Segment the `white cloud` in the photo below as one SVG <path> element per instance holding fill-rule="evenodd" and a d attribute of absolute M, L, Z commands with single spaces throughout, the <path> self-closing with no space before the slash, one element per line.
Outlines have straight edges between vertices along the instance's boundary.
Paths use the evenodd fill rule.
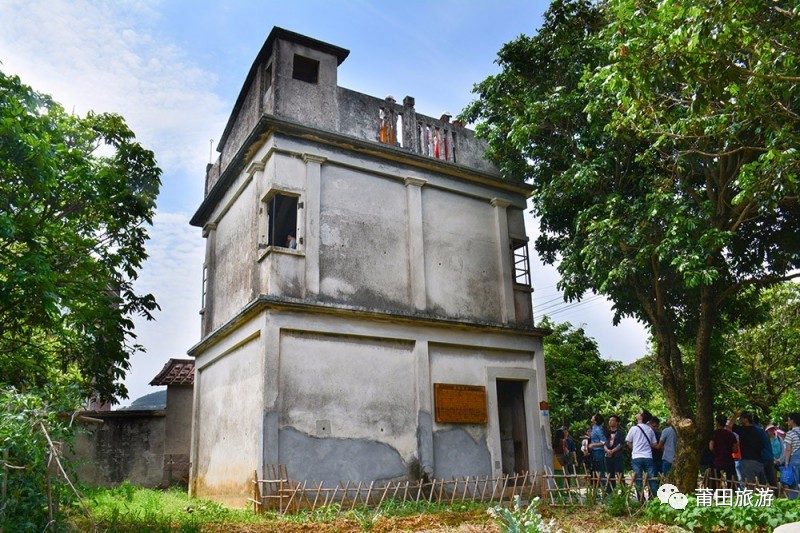
<path fill-rule="evenodd" d="M 158 16 L 148 3 L 48 1 L 0 2 L 0 58 L 4 72 L 18 74 L 25 82 L 41 92 L 49 93 L 67 109 L 82 114 L 90 110 L 116 112 L 123 115 L 142 143 L 155 151 L 160 165 L 166 174 L 178 173 L 193 178 L 179 188 L 192 187 L 193 199 L 199 201 L 202 193 L 202 172 L 208 160 L 209 140 L 217 134 L 227 115 L 227 106 L 212 92 L 218 78 L 193 63 L 183 50 L 155 33 L 153 29 Z"/>
<path fill-rule="evenodd" d="M 145 346 L 147 353 L 134 356 L 131 374 L 125 381 L 132 399 L 154 391 L 148 384 L 170 357 L 186 357 L 186 350 L 200 340 L 199 310 L 204 242 L 198 229 L 189 226 L 187 210 L 198 206 L 203 194 L 203 172 L 208 159 L 209 139 L 216 135 L 227 117 L 228 106 L 215 94 L 216 76 L 202 69 L 178 46 L 156 30 L 159 14 L 157 4 L 146 2 L 100 2 L 53 0 L 13 1 L 0 2 L 0 68 L 7 74 L 16 74 L 36 90 L 51 95 L 68 110 L 83 114 L 88 111 L 120 113 L 142 144 L 153 151 L 164 173 L 159 208 L 147 247 L 150 257 L 143 266 L 136 288 L 141 293 L 154 293 L 162 308 L 153 322 L 136 319 L 137 342 Z"/>

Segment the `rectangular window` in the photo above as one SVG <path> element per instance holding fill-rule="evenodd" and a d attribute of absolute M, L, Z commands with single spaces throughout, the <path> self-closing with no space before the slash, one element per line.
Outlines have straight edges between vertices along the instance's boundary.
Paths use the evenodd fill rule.
<path fill-rule="evenodd" d="M 298 201 L 298 197 L 277 193 L 272 196 L 267 202 L 268 227 L 267 230 L 267 245 L 289 248 L 296 248 L 297 244 L 296 236 Z"/>
<path fill-rule="evenodd" d="M 292 78 L 314 84 L 318 83 L 319 65 L 319 61 L 296 54 L 294 55 L 293 72 Z"/>
<path fill-rule="evenodd" d="M 514 283 L 521 285 L 530 286 L 530 267 L 527 242 L 523 240 L 511 240 Z"/>
<path fill-rule="evenodd" d="M 208 280 L 208 268 L 204 263 L 202 273 L 202 283 L 201 306 L 201 310 L 204 310 L 206 306 L 206 300 Z"/>

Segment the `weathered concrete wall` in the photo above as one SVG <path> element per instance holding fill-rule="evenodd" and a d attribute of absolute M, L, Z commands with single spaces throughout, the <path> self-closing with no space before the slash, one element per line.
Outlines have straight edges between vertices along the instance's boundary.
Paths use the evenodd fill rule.
<path fill-rule="evenodd" d="M 227 167 L 250 133 L 256 124 L 261 114 L 262 90 L 261 78 L 264 73 L 264 65 L 260 65 L 252 84 L 248 88 L 239 113 L 236 118 L 226 140 L 221 152 L 220 159 L 222 168 Z"/>
<path fill-rule="evenodd" d="M 333 131 L 337 130 L 337 57 L 296 43 L 278 40 L 276 44 L 277 51 L 274 62 L 275 67 L 274 100 L 275 115 L 302 123 L 307 126 Z M 318 83 L 311 83 L 293 78 L 293 66 L 295 54 L 319 61 Z"/>
<path fill-rule="evenodd" d="M 261 438 L 263 399 L 263 345 L 260 341 L 260 327 L 257 320 L 246 324 L 237 333 L 217 345 L 214 351 L 210 351 L 198 358 L 196 363 L 194 420 L 200 430 L 193 433 L 193 494 L 241 505 L 252 490 L 252 475 L 261 458 Z"/>
<path fill-rule="evenodd" d="M 192 413 L 193 409 L 193 385 L 169 385 L 167 389 L 167 402 L 165 436 L 165 454 L 188 454 L 190 446 Z"/>
<path fill-rule="evenodd" d="M 523 214 L 524 199 L 483 186 L 465 184 L 437 173 L 427 173 L 294 138 L 274 134 L 261 147 L 214 212 L 216 226 L 210 271 L 205 334 L 229 321 L 239 310 L 259 294 L 326 301 L 389 311 L 416 312 L 482 322 L 513 322 L 530 325 L 529 294 L 514 294 L 510 253 L 507 249 L 509 238 L 525 238 Z M 297 250 L 282 248 L 266 249 L 268 221 L 266 198 L 275 191 L 298 197 L 296 237 L 299 243 Z M 509 205 L 508 209 L 494 205 L 495 197 Z"/>
<path fill-rule="evenodd" d="M 256 287 L 253 278 L 254 266 L 258 249 L 257 229 L 258 217 L 258 200 L 255 196 L 253 181 L 242 178 L 241 196 L 228 205 L 228 209 L 216 219 L 216 232 L 214 256 L 215 268 L 209 270 L 208 284 L 212 285 L 210 292 L 214 295 L 213 312 L 210 326 L 213 330 L 228 321 L 248 302 L 256 295 Z"/>
<path fill-rule="evenodd" d="M 164 470 L 162 483 L 164 487 L 179 484 L 184 486 L 188 485 L 190 466 L 190 451 L 193 405 L 193 385 L 169 385 L 167 389 L 167 407 L 165 421 Z"/>
<path fill-rule="evenodd" d="M 499 301 L 501 288 L 498 267 L 498 246 L 495 234 L 494 209 L 488 202 L 431 188 L 423 188 L 422 200 L 423 216 L 426 285 L 429 311 L 437 315 L 466 318 L 497 322 L 501 321 Z"/>
<path fill-rule="evenodd" d="M 298 478 L 331 481 L 344 479 L 363 480 L 398 478 L 408 475 L 407 466 L 416 455 L 416 398 L 411 343 L 384 339 L 285 331 L 281 336 L 280 363 L 280 461 L 288 466 L 290 474 Z"/>
<path fill-rule="evenodd" d="M 406 193 L 402 182 L 330 165 L 323 166 L 320 223 L 320 285 L 322 298 L 365 307 L 389 310 L 406 310 L 410 309 L 408 237 L 406 217 Z"/>
<path fill-rule="evenodd" d="M 112 486 L 127 480 L 134 484 L 152 488 L 160 486 L 162 482 L 163 459 L 165 447 L 165 411 L 109 411 L 92 413 L 92 417 L 102 419 L 104 424 L 87 424 L 84 428 L 87 432 L 79 434 L 76 440 L 74 458 L 78 478 L 81 482 L 91 486 Z"/>
<path fill-rule="evenodd" d="M 446 424 L 433 422 L 435 476 L 447 478 L 466 474 L 477 475 L 500 474 L 502 462 L 496 383 L 498 376 L 523 380 L 527 383 L 525 401 L 527 424 L 529 466 L 531 471 L 542 470 L 542 451 L 539 439 L 539 428 L 543 423 L 538 416 L 538 403 L 545 388 L 536 379 L 536 370 L 534 364 L 534 352 L 503 350 L 470 346 L 452 346 L 440 344 L 430 344 L 430 378 L 432 383 L 452 383 L 485 386 L 487 391 L 488 424 Z"/>

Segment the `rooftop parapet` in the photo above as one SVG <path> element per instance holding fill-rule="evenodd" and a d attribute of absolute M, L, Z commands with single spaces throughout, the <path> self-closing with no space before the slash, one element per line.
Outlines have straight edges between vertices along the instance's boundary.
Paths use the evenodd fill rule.
<path fill-rule="evenodd" d="M 268 129 L 278 124 L 290 124 L 296 128 L 306 128 L 320 138 L 329 138 L 332 142 L 354 140 L 376 144 L 369 151 L 385 150 L 396 155 L 404 152 L 422 159 L 429 159 L 500 178 L 497 168 L 483 157 L 487 146 L 483 140 L 475 138 L 474 132 L 451 120 L 450 114 L 443 114 L 439 119 L 416 113 L 414 97 L 406 96 L 400 104 L 390 96 L 382 99 L 337 86 L 337 68 L 349 54 L 348 50 L 279 28 L 273 28 L 250 70 L 218 146 L 219 158 L 207 167 L 205 194 L 209 194 L 223 175 L 228 171 L 237 172 L 245 163 L 246 155 L 252 144 Z"/>

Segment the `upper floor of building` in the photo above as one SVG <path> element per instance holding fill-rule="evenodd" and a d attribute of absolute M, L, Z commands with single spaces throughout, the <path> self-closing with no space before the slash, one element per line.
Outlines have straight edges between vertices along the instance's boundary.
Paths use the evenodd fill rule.
<path fill-rule="evenodd" d="M 450 320 L 513 327 L 532 327 L 530 270 L 524 216 L 529 188 L 502 180 L 496 168 L 482 156 L 487 145 L 447 115 L 437 119 L 416 113 L 411 96 L 398 103 L 391 98 L 380 99 L 337 86 L 337 68 L 348 55 L 347 50 L 275 27 L 252 65 L 218 147 L 219 159 L 207 168 L 205 197 L 191 223 L 204 228 L 207 244 L 203 281 L 203 337 L 224 325 L 258 298 L 298 301 L 339 310 L 368 310 L 400 316 Z"/>

